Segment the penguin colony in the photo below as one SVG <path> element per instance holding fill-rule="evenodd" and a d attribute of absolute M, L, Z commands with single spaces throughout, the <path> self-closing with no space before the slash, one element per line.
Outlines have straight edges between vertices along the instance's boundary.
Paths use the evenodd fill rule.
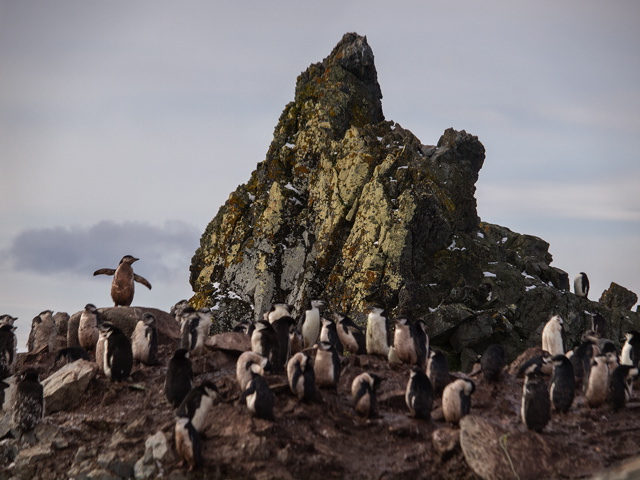
<path fill-rule="evenodd" d="M 402 316 L 390 320 L 380 305 L 369 306 L 366 329 L 356 325 L 347 315 L 335 312 L 332 320 L 323 313 L 328 303 L 314 298 L 295 321 L 291 304 L 275 303 L 262 319 L 234 329 L 249 336 L 251 349 L 239 355 L 236 366 L 237 381 L 241 393 L 237 401 L 251 416 L 269 421 L 277 421 L 274 409 L 276 400 L 269 381 L 271 375 L 286 375 L 291 394 L 301 402 L 323 402 L 322 389 L 333 389 L 337 394 L 345 357 L 367 354 L 388 358 L 389 363 L 409 366 L 404 398 L 409 416 L 430 422 L 434 406 L 440 405 L 445 422 L 456 424 L 470 412 L 476 385 L 471 374 L 450 373 L 446 357 L 441 351 L 430 347 L 425 324 Z M 565 355 L 563 320 L 559 315 L 552 315 L 542 331 L 542 346 L 547 354 L 524 365 L 520 418 L 526 428 L 542 432 L 554 414 L 563 414 L 571 409 L 576 396 L 582 396 L 590 409 L 609 404 L 614 412 L 623 408 L 631 397 L 633 381 L 638 378 L 638 363 L 640 359 L 640 333 L 629 331 L 619 356 L 612 342 L 600 338 L 606 327 L 603 316 L 594 316 L 593 329 L 585 333 L 582 343 Z M 207 416 L 214 406 L 223 400 L 215 384 L 209 380 L 195 386 L 191 358 L 202 355 L 212 321 L 210 309 L 195 310 L 182 300 L 170 310 L 180 326 L 181 336 L 167 367 L 164 392 L 168 405 L 175 410 L 174 441 L 180 463 L 192 470 L 203 465 L 201 436 L 207 424 Z M 66 363 L 94 358 L 106 378 L 114 382 L 127 381 L 135 362 L 157 366 L 158 341 L 154 316 L 147 312 L 138 321 L 130 337 L 110 322 L 104 321 L 95 305 L 87 304 L 81 314 L 78 329 L 78 344 L 57 351 L 56 362 L 64 358 Z M 11 410 L 14 436 L 21 438 L 31 435 L 44 414 L 43 390 L 37 371 L 31 369 L 13 377 L 16 352 L 14 317 L 1 315 L 0 323 L 0 406 Z M 365 371 L 352 378 L 350 391 L 354 414 L 365 419 L 376 418 L 378 390 L 384 385 L 384 377 Z M 115 305 L 129 306 L 133 298 L 133 281 L 152 287 L 146 279 L 134 274 L 130 265 L 138 259 L 127 254 L 116 270 L 102 269 L 94 273 L 113 275 L 112 294 Z M 51 348 L 56 329 L 52 311 L 46 309 L 33 320 L 28 346 L 31 352 Z M 503 346 L 497 344 L 488 346 L 479 361 L 484 381 L 499 388 L 506 362 Z M 576 278 L 576 294 L 587 297 L 589 280 L 582 274 Z M 551 367 L 551 376 L 547 381 L 544 366 Z M 395 332 L 390 335 L 390 325 L 395 325 Z"/>

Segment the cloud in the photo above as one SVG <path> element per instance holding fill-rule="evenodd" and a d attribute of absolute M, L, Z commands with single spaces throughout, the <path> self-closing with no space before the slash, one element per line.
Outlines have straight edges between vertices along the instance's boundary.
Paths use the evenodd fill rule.
<path fill-rule="evenodd" d="M 152 277 L 165 277 L 169 275 L 179 275 L 187 277 L 190 260 L 198 245 L 200 232 L 194 225 L 181 221 L 167 221 L 160 227 L 141 222 L 130 222 L 118 223 L 110 221 L 103 221 L 90 227 L 60 227 L 23 230 L 13 240 L 9 248 L 2 253 L 2 257 L 11 264 L 14 270 L 21 272 L 33 272 L 41 275 L 68 274 L 86 277 L 99 268 L 115 268 L 122 257 L 128 254 L 141 258 L 136 269 L 141 275 L 145 276 L 153 283 Z"/>

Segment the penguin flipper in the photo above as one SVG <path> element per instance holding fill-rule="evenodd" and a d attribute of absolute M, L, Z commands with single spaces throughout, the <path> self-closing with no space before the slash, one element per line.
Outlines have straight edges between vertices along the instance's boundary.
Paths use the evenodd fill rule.
<path fill-rule="evenodd" d="M 104 268 L 96 270 L 93 274 L 93 276 L 100 275 L 108 275 L 113 276 L 115 273 L 115 269 Z"/>
<path fill-rule="evenodd" d="M 134 280 L 137 282 L 142 284 L 151 290 L 152 288 L 151 284 L 143 277 L 139 275 L 135 274 L 134 275 Z"/>

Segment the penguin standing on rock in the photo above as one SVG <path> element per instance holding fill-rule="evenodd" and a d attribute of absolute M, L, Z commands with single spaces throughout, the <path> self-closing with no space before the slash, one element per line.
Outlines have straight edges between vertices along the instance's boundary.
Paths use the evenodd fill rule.
<path fill-rule="evenodd" d="M 236 375 L 239 385 L 241 391 L 244 391 L 253 377 L 253 373 L 263 375 L 268 366 L 268 358 L 251 351 L 246 351 L 241 354 L 236 363 Z"/>
<path fill-rule="evenodd" d="M 189 313 L 183 313 L 183 320 L 181 328 L 181 335 L 180 348 L 187 349 L 194 356 L 203 354 L 204 346 L 205 338 L 208 333 L 209 325 L 205 316 L 201 315 L 199 311 L 194 311 Z"/>
<path fill-rule="evenodd" d="M 115 306 L 130 306 L 133 300 L 135 289 L 134 282 L 138 282 L 150 289 L 152 288 L 150 283 L 143 277 L 134 273 L 132 264 L 140 259 L 126 254 L 121 260 L 117 268 L 113 269 L 104 268 L 96 270 L 92 275 L 113 275 L 111 290 L 111 296 Z"/>
<path fill-rule="evenodd" d="M 133 357 L 135 361 L 143 363 L 146 365 L 153 365 L 157 364 L 157 355 L 158 343 L 155 316 L 147 311 L 137 323 L 131 337 L 131 341 L 133 353 Z"/>
<path fill-rule="evenodd" d="M 56 324 L 53 318 L 53 312 L 50 310 L 45 310 L 33 319 L 30 333 L 28 339 L 27 347 L 29 352 L 35 352 L 45 347 L 48 347 L 50 352 L 53 351 L 53 346 L 57 332 Z"/>
<path fill-rule="evenodd" d="M 178 407 L 193 387 L 193 381 L 192 364 L 188 357 L 188 350 L 184 349 L 178 349 L 173 355 L 169 362 L 166 376 L 164 389 L 166 398 L 174 408 Z"/>
<path fill-rule="evenodd" d="M 30 435 L 44 416 L 45 409 L 43 387 L 40 382 L 37 370 L 29 367 L 22 375 L 20 380 L 17 384 L 12 415 L 12 428 L 21 436 Z"/>
<path fill-rule="evenodd" d="M 553 356 L 565 354 L 564 345 L 564 330 L 562 318 L 558 315 L 553 315 L 547 322 L 544 327 L 542 333 L 542 348 Z"/>
<path fill-rule="evenodd" d="M 399 317 L 394 320 L 396 326 L 394 334 L 394 347 L 401 362 L 411 365 L 416 365 L 421 354 L 421 352 L 417 332 L 412 322 L 406 317 Z"/>
<path fill-rule="evenodd" d="M 628 365 L 619 365 L 614 368 L 610 376 L 609 387 L 609 400 L 612 406 L 614 412 L 615 412 L 625 407 L 626 403 L 631 398 L 631 389 L 633 381 L 637 378 L 639 372 L 638 368 Z"/>
<path fill-rule="evenodd" d="M 577 296 L 587 298 L 589 290 L 589 280 L 585 272 L 580 272 L 574 279 L 574 291 Z"/>
<path fill-rule="evenodd" d="M 336 313 L 335 316 L 338 334 L 341 342 L 345 349 L 352 354 L 366 354 L 366 344 L 365 335 L 362 329 L 357 325 L 348 317 L 342 314 Z"/>
<path fill-rule="evenodd" d="M 4 378 L 12 374 L 17 356 L 17 339 L 15 333 L 16 327 L 11 323 L 5 323 L 0 326 L 0 378 Z"/>
<path fill-rule="evenodd" d="M 368 311 L 366 333 L 366 350 L 368 355 L 379 355 L 388 358 L 389 352 L 389 337 L 387 328 L 389 323 L 388 317 L 384 315 L 384 309 L 379 306 L 375 305 L 368 307 Z"/>
<path fill-rule="evenodd" d="M 475 385 L 473 381 L 469 379 L 458 379 L 446 385 L 443 391 L 442 398 L 442 408 L 444 417 L 447 422 L 457 424 L 461 418 L 465 416 L 469 413 L 471 405 L 471 396 L 475 390 Z"/>
<path fill-rule="evenodd" d="M 185 417 L 189 418 L 191 423 L 200 434 L 204 429 L 206 417 L 214 402 L 219 402 L 220 396 L 217 387 L 211 382 L 207 381 L 196 387 L 192 388 L 180 404 L 177 411 L 178 417 Z"/>
<path fill-rule="evenodd" d="M 427 363 L 426 373 L 430 380 L 435 393 L 438 397 L 442 396 L 443 391 L 450 380 L 450 373 L 447 359 L 441 351 L 434 349 L 430 349 L 430 351 Z"/>
<path fill-rule="evenodd" d="M 285 317 L 290 317 L 293 309 L 292 305 L 287 304 L 283 303 L 276 303 L 271 306 L 269 311 L 265 315 L 265 319 L 272 323 L 280 318 Z"/>
<path fill-rule="evenodd" d="M 287 365 L 287 374 L 290 388 L 292 392 L 297 396 L 298 400 L 314 400 L 316 396 L 315 381 L 315 374 L 311 356 L 303 352 L 299 352 L 292 356 Z"/>
<path fill-rule="evenodd" d="M 336 324 L 332 320 L 322 317 L 321 316 L 321 321 L 322 325 L 320 333 L 320 341 L 325 342 L 331 343 L 336 349 L 339 354 L 340 354 L 345 350 L 340 340 Z"/>
<path fill-rule="evenodd" d="M 551 409 L 549 393 L 546 383 L 545 383 L 541 369 L 538 365 L 533 364 L 526 370 L 521 405 L 521 417 L 523 422 L 527 428 L 538 432 L 542 431 L 550 419 L 551 415 Z"/>
<path fill-rule="evenodd" d="M 599 338 L 604 338 L 605 336 L 606 325 L 606 321 L 604 317 L 599 313 L 595 313 L 592 318 L 592 330 L 595 331 Z"/>
<path fill-rule="evenodd" d="M 130 339 L 124 332 L 110 323 L 105 322 L 99 326 L 100 330 L 104 331 L 106 339 L 103 368 L 106 377 L 113 381 L 119 381 L 126 380 L 129 376 L 131 372 L 133 364 L 133 353 Z"/>
<path fill-rule="evenodd" d="M 101 320 L 99 312 L 95 305 L 90 303 L 85 306 L 83 311 L 82 311 L 78 326 L 78 339 L 80 346 L 86 350 L 94 350 L 99 336 L 99 331 L 98 326 L 101 322 Z"/>
<path fill-rule="evenodd" d="M 561 413 L 566 413 L 573 403 L 575 392 L 575 378 L 573 364 L 565 355 L 558 355 L 551 358 L 550 361 L 553 367 L 553 372 L 549 392 L 551 402 L 555 410 Z"/>
<path fill-rule="evenodd" d="M 376 392 L 382 380 L 380 377 L 374 374 L 365 372 L 354 378 L 351 389 L 355 411 L 361 416 L 367 418 L 373 418 L 377 416 L 377 409 Z"/>
<path fill-rule="evenodd" d="M 321 327 L 321 323 L 320 319 L 321 315 L 321 311 L 326 305 L 326 301 L 315 299 L 310 301 L 304 312 L 299 316 L 298 321 L 297 328 L 301 333 L 304 341 L 303 348 L 308 348 L 315 344 L 318 339 Z"/>
<path fill-rule="evenodd" d="M 484 378 L 487 382 L 492 383 L 499 381 L 503 369 L 506 363 L 504 349 L 501 344 L 492 344 L 485 350 L 481 358 L 481 365 Z"/>
<path fill-rule="evenodd" d="M 640 332 L 633 330 L 625 333 L 625 341 L 621 350 L 620 359 L 620 363 L 623 365 L 637 366 L 640 361 Z"/>
<path fill-rule="evenodd" d="M 313 367 L 317 386 L 336 389 L 339 381 L 341 372 L 340 367 L 340 358 L 335 348 L 329 342 L 319 342 L 313 347 L 317 349 Z"/>
<path fill-rule="evenodd" d="M 435 394 L 431 382 L 425 372 L 420 367 L 413 367 L 413 370 L 411 371 L 405 394 L 405 401 L 413 417 L 430 420 Z"/>
<path fill-rule="evenodd" d="M 267 420 L 275 421 L 273 410 L 275 401 L 274 395 L 265 379 L 257 373 L 253 373 L 252 378 L 243 392 L 240 398 L 240 402 L 246 402 L 247 407 L 253 416 Z"/>
<path fill-rule="evenodd" d="M 177 417 L 174 432 L 176 450 L 181 460 L 178 466 L 180 467 L 186 463 L 189 467 L 189 472 L 202 466 L 201 440 L 198 432 L 187 416 L 182 415 Z"/>

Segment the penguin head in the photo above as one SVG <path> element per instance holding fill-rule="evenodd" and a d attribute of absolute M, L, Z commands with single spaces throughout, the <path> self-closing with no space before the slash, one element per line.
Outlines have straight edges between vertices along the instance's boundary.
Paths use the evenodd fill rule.
<path fill-rule="evenodd" d="M 402 317 L 397 317 L 393 320 L 397 327 L 407 327 L 409 324 L 410 326 L 410 321 L 407 317 L 401 316 Z"/>
<path fill-rule="evenodd" d="M 139 260 L 139 258 L 134 257 L 131 255 L 126 255 L 121 259 L 120 264 L 125 263 L 130 265 Z"/>
<path fill-rule="evenodd" d="M 322 318 L 320 319 L 323 326 L 327 327 L 332 325 L 335 323 L 330 319 L 328 319 L 324 317 L 320 317 Z"/>
<path fill-rule="evenodd" d="M 100 323 L 98 326 L 99 331 L 102 335 L 107 337 L 112 334 L 115 328 L 116 328 L 113 324 L 112 322 L 107 321 Z"/>
<path fill-rule="evenodd" d="M 85 305 L 84 310 L 88 313 L 96 313 L 97 311 L 97 309 L 95 305 L 91 303 L 89 303 Z"/>
<path fill-rule="evenodd" d="M 28 368 L 21 374 L 21 379 L 24 380 L 35 382 L 39 382 L 39 375 L 38 371 L 34 368 Z"/>
<path fill-rule="evenodd" d="M 385 310 L 381 305 L 375 304 L 371 304 L 373 305 L 368 305 L 365 310 L 367 313 L 376 315 L 385 316 L 384 314 Z"/>
<path fill-rule="evenodd" d="M 212 398 L 216 398 L 219 397 L 219 392 L 216 386 L 213 382 L 207 381 L 206 381 L 201 384 L 201 386 L 203 393 Z"/>
<path fill-rule="evenodd" d="M 475 392 L 476 387 L 475 384 L 472 380 L 468 379 L 463 379 L 464 383 L 463 391 L 466 396 L 470 396 L 471 394 Z"/>
<path fill-rule="evenodd" d="M 180 348 L 175 351 L 172 358 L 175 359 L 184 359 L 182 358 L 188 359 L 189 357 L 189 351 L 188 349 Z"/>
<path fill-rule="evenodd" d="M 330 351 L 333 347 L 331 343 L 330 342 L 320 341 L 313 346 L 313 348 L 317 350 Z"/>
<path fill-rule="evenodd" d="M 558 367 L 568 363 L 570 363 L 570 361 L 567 357 L 566 355 L 555 355 L 557 356 L 543 358 L 543 362 L 552 364 L 554 367 Z"/>
<path fill-rule="evenodd" d="M 155 326 L 156 321 L 154 315 L 149 312 L 145 312 L 142 318 L 143 322 L 146 326 Z"/>
<path fill-rule="evenodd" d="M 316 308 L 320 310 L 321 310 L 327 306 L 327 304 L 324 300 L 318 299 L 314 299 L 312 300 L 311 300 L 310 304 L 312 308 Z"/>
<path fill-rule="evenodd" d="M 540 365 L 536 363 L 533 363 L 527 367 L 524 373 L 525 377 L 530 378 L 537 377 L 542 375 L 542 370 Z"/>
<path fill-rule="evenodd" d="M 255 331 L 262 331 L 271 328 L 271 327 L 270 323 L 266 320 L 258 320 L 255 324 Z"/>
<path fill-rule="evenodd" d="M 630 330 L 632 331 L 628 331 L 625 335 L 625 339 L 628 341 L 636 340 L 640 340 L 640 334 L 639 332 L 635 330 Z"/>
<path fill-rule="evenodd" d="M 13 324 L 17 318 L 11 316 L 11 315 L 6 314 L 1 316 L 0 317 L 0 324 L 5 325 L 13 325 Z"/>

